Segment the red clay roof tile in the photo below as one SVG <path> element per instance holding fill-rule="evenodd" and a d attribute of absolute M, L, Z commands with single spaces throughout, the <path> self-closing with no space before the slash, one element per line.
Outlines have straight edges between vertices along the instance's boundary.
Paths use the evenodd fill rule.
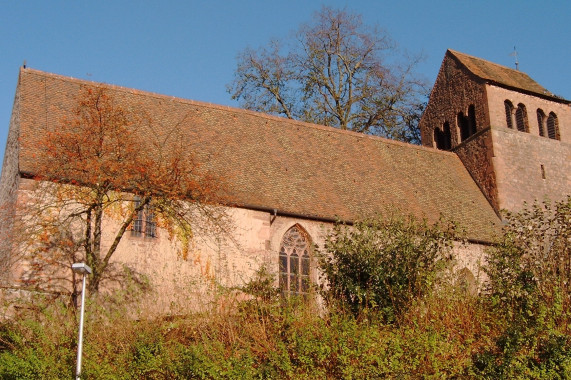
<path fill-rule="evenodd" d="M 517 89 L 555 99 L 559 101 L 570 102 L 555 95 L 540 85 L 525 73 L 521 71 L 516 70 L 478 58 L 473 56 L 449 49 L 448 53 L 454 57 L 471 72 L 478 77 L 501 86 Z"/>
<path fill-rule="evenodd" d="M 245 110 L 176 98 L 109 85 L 103 85 L 127 106 L 153 115 L 160 129 L 179 128 L 192 137 L 193 144 L 189 147 L 212 173 L 226 179 L 224 201 L 237 206 L 268 208 L 318 219 L 338 218 L 347 221 L 378 213 L 402 212 L 435 221 L 441 214 L 446 219 L 455 221 L 465 228 L 468 238 L 491 242 L 500 220 L 455 154 L 352 132 L 285 119 Z M 57 126 L 62 116 L 70 112 L 81 86 L 94 83 L 28 69 L 22 69 L 19 82 L 20 110 L 20 171 L 32 174 L 37 170 L 34 148 L 45 126 Z"/>

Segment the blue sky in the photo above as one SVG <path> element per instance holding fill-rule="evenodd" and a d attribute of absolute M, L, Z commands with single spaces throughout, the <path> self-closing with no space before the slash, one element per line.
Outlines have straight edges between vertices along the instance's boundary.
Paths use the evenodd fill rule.
<path fill-rule="evenodd" d="M 285 37 L 302 23 L 309 21 L 313 12 L 326 5 L 362 14 L 366 23 L 377 24 L 388 32 L 401 48 L 413 53 L 423 52 L 427 57 L 418 70 L 432 86 L 445 52 L 450 48 L 514 68 L 514 57 L 510 55 L 516 45 L 521 69 L 545 87 L 556 94 L 571 100 L 571 48 L 571 1 L 491 0 L 464 1 L 416 0 L 412 1 L 356 0 L 267 0 L 105 1 L 64 1 L 4 0 L 0 6 L 0 157 L 3 157 L 19 68 L 26 59 L 28 67 L 78 78 L 108 83 L 190 99 L 232 106 L 238 106 L 226 91 L 226 85 L 232 81 L 236 64 L 236 55 L 245 48 L 262 46 L 274 37 Z"/>

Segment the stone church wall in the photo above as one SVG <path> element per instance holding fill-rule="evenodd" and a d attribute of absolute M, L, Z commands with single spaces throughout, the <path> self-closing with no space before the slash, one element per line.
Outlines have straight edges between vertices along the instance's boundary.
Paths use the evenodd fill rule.
<path fill-rule="evenodd" d="M 197 236 L 190 245 L 189 253 L 183 258 L 180 245 L 175 239 L 171 240 L 166 230 L 158 229 L 156 239 L 133 235 L 127 230 L 112 260 L 117 271 L 124 266 L 130 268 L 133 274 L 144 274 L 152 288 L 137 302 L 137 308 L 151 314 L 178 314 L 190 310 L 205 310 L 212 307 L 231 307 L 231 298 L 220 297 L 220 289 L 231 290 L 248 282 L 261 267 L 265 266 L 275 277 L 275 285 L 278 286 L 278 271 L 279 253 L 283 237 L 290 228 L 296 226 L 304 231 L 309 238 L 313 254 L 324 245 L 325 236 L 332 229 L 332 224 L 318 221 L 277 215 L 269 212 L 240 208 L 225 208 L 232 221 L 232 234 L 228 236 Z M 484 255 L 484 246 L 474 243 L 462 244 L 458 243 L 455 248 L 458 269 L 473 289 L 478 289 L 478 281 L 482 279 L 479 267 Z M 11 290 L 25 288 L 23 280 L 32 279 L 31 262 L 21 260 L 11 271 L 15 278 Z M 51 282 L 55 289 L 69 288 L 71 272 L 64 266 L 54 279 L 43 279 Z M 24 203 L 32 201 L 36 181 L 22 180 L 19 196 L 20 202 Z M 112 232 L 117 229 L 117 223 L 111 220 L 105 220 L 103 247 L 111 245 Z M 102 289 L 129 288 L 129 284 L 123 276 L 113 280 L 108 280 Z M 311 282 L 318 285 L 320 280 L 314 255 L 311 266 Z M 67 279 L 59 284 L 55 278 L 60 276 Z"/>
<path fill-rule="evenodd" d="M 197 234 L 190 243 L 188 253 L 183 253 L 180 243 L 174 238 L 170 238 L 166 230 L 158 228 L 155 238 L 134 235 L 127 230 L 111 260 L 114 265 L 112 278 L 104 281 L 102 291 L 120 288 L 130 288 L 129 279 L 122 275 L 123 267 L 129 268 L 134 278 L 146 278 L 149 282 L 151 291 L 140 300 L 139 307 L 146 312 L 163 313 L 181 313 L 189 309 L 199 310 L 211 307 L 223 287 L 228 290 L 246 284 L 261 267 L 265 266 L 274 277 L 278 287 L 278 258 L 283 236 L 292 226 L 298 226 L 306 233 L 313 251 L 323 246 L 324 237 L 330 226 L 318 221 L 273 215 L 269 212 L 240 208 L 224 207 L 229 219 L 228 227 L 231 233 L 215 236 Z M 3 296 L 25 294 L 17 289 L 29 289 L 41 283 L 45 290 L 48 284 L 47 294 L 56 294 L 60 292 L 71 292 L 71 272 L 67 265 L 71 265 L 71 258 L 60 258 L 60 268 L 52 267 L 41 274 L 34 271 L 38 263 L 28 258 L 20 258 L 6 271 L 13 276 L 6 283 Z M 36 210 L 36 180 L 22 179 L 17 193 L 21 211 L 25 209 L 25 205 L 32 205 L 32 210 Z M 103 227 L 102 252 L 111 245 L 118 224 L 115 220 L 105 219 Z M 316 269 L 316 260 L 312 260 L 311 281 L 316 284 L 319 280 Z M 21 234 L 23 244 L 34 243 Z M 22 245 L 27 250 L 31 247 Z"/>
<path fill-rule="evenodd" d="M 492 130 L 492 136 L 494 147 L 494 165 L 497 172 L 499 200 L 500 208 L 515 211 L 521 209 L 523 202 L 532 203 L 536 200 L 541 201 L 548 199 L 552 201 L 560 200 L 567 195 L 571 195 L 571 144 L 566 143 L 502 127 L 494 128 Z"/>
<path fill-rule="evenodd" d="M 10 255 L 11 250 L 12 222 L 14 218 L 15 207 L 17 196 L 17 191 L 19 184 L 18 159 L 19 111 L 20 107 L 19 94 L 17 90 L 15 97 L 6 146 L 0 181 L 0 286 L 8 282 L 10 273 L 9 268 L 12 259 Z"/>
<path fill-rule="evenodd" d="M 498 204 L 496 182 L 492 158 L 492 141 L 488 129 L 490 125 L 487 104 L 487 99 L 484 85 L 468 72 L 454 59 L 447 55 L 444 60 L 430 96 L 430 101 L 423 115 L 420 125 L 423 146 L 436 147 L 436 143 L 434 139 L 434 129 L 443 127 L 446 122 L 450 125 L 452 149 L 459 157 L 492 206 L 497 209 Z M 476 134 L 461 142 L 460 128 L 457 124 L 457 117 L 460 112 L 467 116 L 470 105 L 474 105 L 476 122 Z"/>
<path fill-rule="evenodd" d="M 494 165 L 497 177 L 500 208 L 515 211 L 521 209 L 523 202 L 532 203 L 536 200 L 541 201 L 545 199 L 555 201 L 571 194 L 571 110 L 570 105 L 493 86 L 487 86 L 490 112 L 492 123 L 492 134 L 494 158 Z M 529 133 L 507 128 L 506 115 L 504 100 L 509 100 L 516 108 L 520 103 L 526 106 Z M 540 136 L 537 118 L 537 109 L 541 109 L 546 116 L 553 111 L 557 116 L 560 135 L 560 141 Z"/>
<path fill-rule="evenodd" d="M 434 139 L 434 128 L 441 128 L 445 122 L 449 123 L 451 131 L 452 148 L 460 143 L 460 131 L 457 125 L 457 116 L 460 111 L 467 116 L 469 106 L 474 104 L 477 132 L 489 126 L 486 104 L 486 95 L 483 84 L 477 81 L 475 77 L 465 71 L 457 61 L 447 55 L 443 62 L 435 84 L 430 95 L 430 101 L 422 117 L 420 124 L 423 146 L 436 147 Z"/>

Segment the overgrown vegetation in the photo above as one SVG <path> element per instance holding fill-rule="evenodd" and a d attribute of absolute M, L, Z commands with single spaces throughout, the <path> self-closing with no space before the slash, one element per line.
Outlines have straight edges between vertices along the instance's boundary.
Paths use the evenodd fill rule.
<path fill-rule="evenodd" d="M 392 216 L 388 218 L 379 217 L 358 222 L 351 226 L 337 224 L 325 241 L 325 250 L 321 256 L 319 267 L 326 283 L 322 293 L 329 304 L 341 302 L 342 306 L 348 306 L 356 316 L 365 310 L 378 312 L 383 319 L 390 322 L 406 311 L 414 299 L 420 299 L 430 293 L 436 281 L 452 263 L 452 246 L 456 233 L 453 225 L 443 226 L 439 223 L 430 226 L 427 221 L 418 222 L 414 217 Z"/>
<path fill-rule="evenodd" d="M 120 310 L 112 313 L 89 304 L 84 351 L 84 379 L 232 379 L 277 378 L 281 379 L 458 378 L 509 378 L 564 379 L 571 377 L 571 344 L 568 282 L 569 278 L 571 199 L 551 205 L 535 205 L 519 214 L 510 215 L 504 239 L 489 252 L 489 262 L 485 269 L 490 279 L 486 293 L 471 295 L 449 283 L 439 281 L 437 291 L 432 291 L 433 275 L 440 267 L 429 268 L 420 290 L 409 285 L 419 280 L 402 274 L 401 288 L 412 290 L 397 318 L 389 324 L 380 303 L 395 306 L 394 295 L 385 299 L 379 293 L 388 287 L 365 286 L 363 296 L 350 297 L 341 292 L 340 302 L 328 304 L 327 311 L 319 310 L 318 305 L 301 302 L 282 302 L 269 271 L 262 270 L 246 287 L 233 308 L 152 320 L 135 320 L 124 318 Z M 73 310 L 58 302 L 45 302 L 41 308 L 0 325 L 0 379 L 52 379 L 71 378 L 74 370 L 77 327 L 77 316 Z M 389 235 L 390 245 L 381 245 L 386 255 L 393 242 L 401 241 L 399 250 L 415 251 L 424 237 L 433 242 L 424 246 L 425 251 L 443 237 L 442 233 L 418 235 L 419 231 L 435 231 L 430 227 L 397 218 L 394 224 L 376 226 L 404 233 L 400 239 Z M 354 247 L 374 247 L 366 236 L 376 236 L 375 223 L 366 223 L 350 232 L 339 227 L 330 238 L 328 249 L 339 248 L 352 242 Z M 364 257 L 378 258 L 372 249 Z M 374 273 L 375 265 L 362 267 Z M 325 264 L 335 266 L 337 261 L 331 259 Z M 331 257 L 343 257 L 338 251 Z M 396 261 L 409 262 L 403 258 Z"/>
<path fill-rule="evenodd" d="M 491 377 L 528 377 L 571 378 L 571 283 L 571 196 L 564 201 L 553 203 L 536 203 L 516 214 L 508 214 L 504 237 L 500 244 L 489 252 L 489 264 L 485 269 L 489 277 L 489 295 L 486 295 L 491 310 L 503 323 L 503 328 L 492 346 L 476 354 L 474 360 L 481 373 Z"/>

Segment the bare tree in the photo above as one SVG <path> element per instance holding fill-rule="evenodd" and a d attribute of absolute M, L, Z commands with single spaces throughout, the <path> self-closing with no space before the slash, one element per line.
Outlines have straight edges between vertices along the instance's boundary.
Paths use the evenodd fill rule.
<path fill-rule="evenodd" d="M 325 7 L 315 14 L 311 24 L 301 25 L 294 41 L 286 49 L 279 41 L 271 41 L 269 45 L 258 50 L 247 48 L 239 56 L 234 81 L 227 87 L 233 98 L 239 100 L 245 108 L 315 123 L 417 143 L 421 141 L 417 125 L 425 103 L 426 87 L 424 82 L 416 77 L 414 70 L 421 57 L 397 57 L 398 53 L 395 45 L 388 34 L 378 28 L 366 26 L 358 15 Z"/>

